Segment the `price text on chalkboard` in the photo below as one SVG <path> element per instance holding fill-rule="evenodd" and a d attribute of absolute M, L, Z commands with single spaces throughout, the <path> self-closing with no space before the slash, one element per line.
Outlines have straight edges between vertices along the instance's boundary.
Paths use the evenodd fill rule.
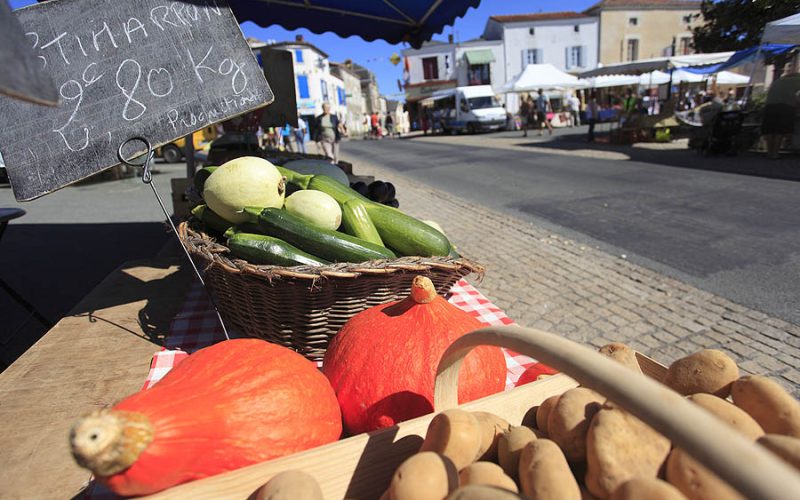
<path fill-rule="evenodd" d="M 62 103 L 60 108 L 47 108 L 0 96 L 0 147 L 17 200 L 30 200 L 119 163 L 116 149 L 127 139 L 138 136 L 148 139 L 155 147 L 210 125 L 272 102 L 273 95 L 227 4 L 220 0 L 167 1 L 149 0 L 129 0 L 118 2 L 90 0 L 59 0 L 27 7 L 16 12 L 42 67 L 56 82 Z M 145 151 L 125 151 L 126 156 Z"/>

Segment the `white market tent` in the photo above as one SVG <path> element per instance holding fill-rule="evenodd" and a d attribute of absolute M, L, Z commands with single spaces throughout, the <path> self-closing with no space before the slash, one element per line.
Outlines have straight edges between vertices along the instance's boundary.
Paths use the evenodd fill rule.
<path fill-rule="evenodd" d="M 800 44 L 800 12 L 793 15 L 767 23 L 762 38 L 762 43 Z"/>
<path fill-rule="evenodd" d="M 632 75 L 600 75 L 602 76 L 591 77 L 581 81 L 585 82 L 589 88 L 603 88 L 625 86 L 639 85 L 639 77 Z"/>
<path fill-rule="evenodd" d="M 696 54 L 668 57 L 664 57 L 640 60 L 632 62 L 601 66 L 581 74 L 582 78 L 605 75 L 638 75 L 651 72 L 657 70 L 661 71 L 668 70 L 672 68 L 680 68 L 690 66 L 703 66 L 725 62 L 735 53 L 733 52 L 717 52 L 719 53 L 700 54 Z"/>
<path fill-rule="evenodd" d="M 499 88 L 499 92 L 504 93 L 535 91 L 541 88 L 547 90 L 569 88 L 581 88 L 586 87 L 585 83 L 576 77 L 558 69 L 551 64 L 529 64 L 525 68 L 519 75 Z"/>
<path fill-rule="evenodd" d="M 719 85 L 745 85 L 749 83 L 750 79 L 748 76 L 726 71 L 722 71 L 715 74 L 716 83 Z M 698 83 L 710 79 L 711 75 L 707 74 L 698 74 L 680 70 L 673 71 L 673 83 L 679 83 L 683 82 L 692 83 Z"/>
<path fill-rule="evenodd" d="M 639 75 L 638 80 L 639 80 L 638 84 L 647 87 L 656 86 L 668 83 L 670 80 L 670 75 L 662 71 L 656 70 L 650 72 Z"/>

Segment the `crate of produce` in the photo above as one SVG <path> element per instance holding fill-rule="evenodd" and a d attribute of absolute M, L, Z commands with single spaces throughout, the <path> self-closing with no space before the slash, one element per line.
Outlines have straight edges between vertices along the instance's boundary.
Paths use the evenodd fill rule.
<path fill-rule="evenodd" d="M 321 360 L 332 336 L 354 315 L 370 307 L 401 299 L 405 295 L 415 275 L 429 276 L 440 294 L 445 296 L 458 280 L 472 274 L 483 276 L 484 267 L 458 255 L 440 230 L 388 206 L 372 201 L 330 176 L 300 173 L 277 166 L 285 184 L 276 202 L 236 212 L 228 210 L 226 219 L 209 208 L 216 199 L 194 209 L 194 218 L 179 225 L 179 235 L 213 292 L 217 306 L 225 322 L 244 334 L 287 346 L 316 361 Z M 205 183 L 213 183 L 219 171 L 213 168 L 202 169 L 195 178 L 195 190 L 209 198 Z M 245 164 L 243 168 L 257 171 L 245 177 L 243 191 L 261 175 L 263 159 L 255 159 L 255 165 Z M 284 199 L 289 184 L 299 190 Z M 278 172 L 275 166 L 268 164 L 267 170 Z M 239 159 L 235 162 L 250 162 L 254 159 Z M 239 218 L 238 225 L 229 221 Z"/>
<path fill-rule="evenodd" d="M 748 498 L 770 499 L 789 498 L 800 489 L 800 472 L 782 460 L 798 462 L 781 442 L 797 443 L 797 439 L 777 434 L 792 416 L 797 423 L 796 401 L 781 400 L 785 395 L 774 394 L 758 377 L 743 377 L 725 385 L 726 367 L 701 371 L 708 350 L 687 358 L 669 369 L 647 357 L 614 344 L 605 356 L 560 337 L 536 330 L 516 327 L 490 327 L 467 334 L 452 344 L 443 357 L 436 376 L 435 407 L 444 414 L 423 416 L 380 431 L 354 436 L 323 447 L 170 488 L 151 498 L 250 498 L 270 479 L 285 471 L 301 471 L 318 481 L 324 498 L 404 498 L 401 491 L 416 480 L 424 498 L 443 498 L 458 487 L 459 477 L 447 482 L 449 466 L 461 470 L 460 479 L 501 486 L 513 475 L 520 497 L 498 489 L 453 498 L 581 498 L 582 490 L 605 499 L 615 489 L 614 498 L 699 498 L 734 498 L 737 491 Z M 504 346 L 537 358 L 565 372 L 517 388 L 456 407 L 458 370 L 466 354 L 478 345 Z M 488 453 L 487 439 L 479 437 L 473 446 L 466 430 L 482 429 L 460 419 L 467 412 L 489 412 L 511 426 L 493 432 L 501 467 L 471 465 L 481 452 Z M 688 399 L 658 381 L 687 390 L 713 390 L 722 386 L 733 392 L 734 405 L 710 393 Z M 420 469 L 411 459 L 421 448 L 446 456 Z M 795 404 L 787 412 L 759 413 L 775 403 Z M 555 401 L 544 424 L 537 424 L 548 401 Z M 527 438 L 511 437 L 515 428 L 526 427 Z M 481 468 L 500 475 L 488 478 Z M 414 459 L 423 466 L 430 456 Z M 573 453 L 584 453 L 584 459 L 576 460 Z M 517 466 L 514 473 L 507 470 L 509 463 Z M 444 471 L 437 479 L 436 466 Z M 445 492 L 436 497 L 435 487 Z M 680 375 L 693 374 L 690 380 Z"/>

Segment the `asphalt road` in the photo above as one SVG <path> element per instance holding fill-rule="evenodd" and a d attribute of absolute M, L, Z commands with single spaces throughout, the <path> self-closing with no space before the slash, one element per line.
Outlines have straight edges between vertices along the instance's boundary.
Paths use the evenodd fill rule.
<path fill-rule="evenodd" d="M 754 170 L 751 163 L 764 161 L 757 157 L 704 159 L 688 151 L 659 151 L 637 152 L 628 147 L 628 160 L 599 159 L 569 155 L 569 149 L 587 148 L 580 136 L 556 138 L 557 154 L 542 153 L 542 142 L 519 144 L 534 146 L 530 152 L 518 147 L 503 149 L 480 147 L 481 143 L 510 136 L 510 133 L 478 135 L 470 145 L 433 142 L 429 139 L 354 141 L 343 144 L 343 151 L 395 170 L 418 181 L 482 205 L 514 215 L 578 241 L 598 247 L 741 304 L 800 325 L 800 182 L 723 172 L 718 170 Z M 780 160 L 779 168 L 800 169 L 796 158 Z M 402 207 L 402 192 L 397 195 Z"/>

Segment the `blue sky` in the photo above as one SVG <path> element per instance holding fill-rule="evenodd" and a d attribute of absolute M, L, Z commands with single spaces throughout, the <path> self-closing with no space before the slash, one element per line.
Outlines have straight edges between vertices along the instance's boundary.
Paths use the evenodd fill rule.
<path fill-rule="evenodd" d="M 398 91 L 397 80 L 402 77 L 402 64 L 395 66 L 388 60 L 394 52 L 400 53 L 404 46 L 400 44 L 392 45 L 381 41 L 367 42 L 358 37 L 342 38 L 331 33 L 318 35 L 304 29 L 289 31 L 277 26 L 262 28 L 250 22 L 241 25 L 245 35 L 265 40 L 285 41 L 294 39 L 296 34 L 302 34 L 305 40 L 319 47 L 330 55 L 331 60 L 340 61 L 349 58 L 362 65 L 369 68 L 376 74 L 381 93 L 397 98 Z M 508 0 L 483 0 L 477 9 L 469 9 L 464 17 L 457 19 L 453 26 L 445 27 L 444 32 L 433 38 L 446 41 L 448 34 L 453 33 L 457 40 L 467 40 L 481 35 L 487 19 L 493 15 L 563 11 L 575 10 L 580 11 L 594 4 L 597 0 L 538 0 L 534 1 Z M 35 3 L 33 0 L 10 0 L 11 8 L 18 8 Z"/>

